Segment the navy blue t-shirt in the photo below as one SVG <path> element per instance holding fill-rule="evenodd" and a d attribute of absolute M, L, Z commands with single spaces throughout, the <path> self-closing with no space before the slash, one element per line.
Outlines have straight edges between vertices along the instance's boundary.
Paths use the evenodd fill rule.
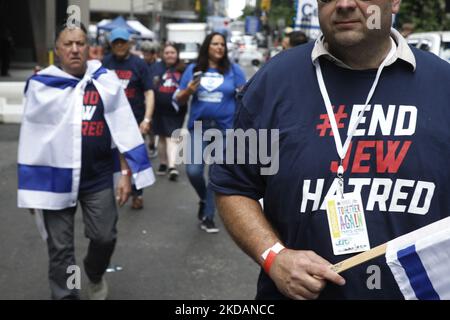
<path fill-rule="evenodd" d="M 113 186 L 113 164 L 114 166 L 113 153 L 111 147 L 111 137 L 109 129 L 105 121 L 104 114 L 104 106 L 101 98 L 93 83 L 87 85 L 84 96 L 83 103 L 82 130 L 82 159 L 81 176 L 79 189 L 80 193 L 89 192 L 97 192 Z"/>
<path fill-rule="evenodd" d="M 345 192 L 361 191 L 371 248 L 450 215 L 450 170 L 448 164 L 450 157 L 450 65 L 436 56 L 413 49 L 418 64 L 414 73 L 412 65 L 400 60 L 384 69 L 368 110 L 359 125 L 344 163 Z M 301 250 L 312 250 L 333 264 L 349 258 L 351 254 L 334 256 L 324 203 L 325 196 L 336 194 L 337 184 L 336 173 L 338 157 L 333 136 L 311 59 L 312 43 L 286 51 L 275 57 L 257 73 L 245 89 L 235 120 L 234 128 L 279 129 L 279 169 L 274 175 L 261 175 L 260 168 L 271 166 L 259 163 L 252 165 L 213 165 L 210 177 L 213 190 L 221 194 L 246 196 L 257 200 L 264 197 L 264 214 L 279 234 L 286 247 Z M 321 63 L 324 79 L 337 120 L 342 141 L 346 138 L 350 122 L 355 120 L 364 104 L 376 74 L 376 70 L 358 71 L 341 68 L 321 57 Z M 318 298 L 327 299 L 403 299 L 383 256 L 342 273 L 347 282 L 342 288 L 329 283 Z M 261 271 L 258 282 L 257 299 L 284 298 L 269 277 Z M 381 271 L 381 289 L 368 289 L 367 282 L 372 275 L 370 265 L 378 265 Z"/>
<path fill-rule="evenodd" d="M 150 74 L 153 72 L 153 69 L 155 65 L 159 63 L 159 61 L 157 61 L 150 63 L 146 63 L 147 66 Z"/>
<path fill-rule="evenodd" d="M 168 69 L 164 62 L 157 62 L 151 65 L 151 76 L 153 80 L 153 84 L 155 96 L 155 115 L 182 116 L 186 113 L 187 107 L 186 105 L 180 105 L 178 113 L 173 106 L 173 95 L 179 86 L 182 75 L 183 74 L 172 67 Z"/>
<path fill-rule="evenodd" d="M 145 115 L 145 92 L 152 89 L 152 81 L 150 77 L 149 67 L 147 65 L 144 60 L 134 55 L 130 54 L 127 59 L 121 60 L 116 59 L 114 55 L 110 54 L 103 59 L 103 66 L 107 68 L 115 71 L 125 90 L 126 95 L 131 106 L 135 117 L 139 123 L 142 121 Z"/>

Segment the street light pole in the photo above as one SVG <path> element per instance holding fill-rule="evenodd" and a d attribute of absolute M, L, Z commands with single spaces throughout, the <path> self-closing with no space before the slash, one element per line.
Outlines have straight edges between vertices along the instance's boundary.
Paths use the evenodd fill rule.
<path fill-rule="evenodd" d="M 152 0 L 152 31 L 154 31 L 156 24 L 156 15 L 157 7 L 158 3 L 157 5 L 157 0 Z"/>
<path fill-rule="evenodd" d="M 158 15 L 161 14 L 162 8 L 162 4 L 161 0 L 149 0 L 148 4 L 151 6 L 152 10 L 151 14 L 152 20 L 151 19 L 152 25 L 151 29 L 154 33 L 155 31 L 156 38 L 160 40 L 160 29 L 159 24 L 160 26 L 160 21 L 158 21 Z"/>
<path fill-rule="evenodd" d="M 134 18 L 134 0 L 130 0 L 130 20 L 134 20 L 135 16 Z"/>

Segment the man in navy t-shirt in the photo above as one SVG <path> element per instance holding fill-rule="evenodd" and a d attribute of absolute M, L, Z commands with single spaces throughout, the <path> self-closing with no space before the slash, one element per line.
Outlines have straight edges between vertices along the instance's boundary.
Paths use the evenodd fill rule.
<path fill-rule="evenodd" d="M 107 125 L 105 121 L 104 112 L 104 106 L 99 94 L 93 83 L 87 85 L 83 99 L 82 138 L 82 162 L 80 184 L 79 189 L 80 193 L 93 193 L 104 189 L 113 187 L 114 157 L 111 147 L 111 136 Z"/>
<path fill-rule="evenodd" d="M 115 71 L 118 77 L 122 83 L 127 97 L 132 109 L 141 132 L 144 135 L 148 133 L 150 129 L 150 125 L 154 109 L 154 94 L 152 88 L 152 80 L 150 76 L 150 72 L 148 67 L 144 60 L 130 53 L 130 41 L 131 35 L 126 29 L 120 28 L 116 28 L 111 33 L 109 38 L 111 45 L 112 53 L 104 58 L 103 63 L 104 67 Z M 132 201 L 132 209 L 143 209 L 143 190 L 137 190 L 133 184 Z"/>
<path fill-rule="evenodd" d="M 234 154 L 234 163 L 214 165 L 211 171 L 211 185 L 215 192 L 219 211 L 228 229 L 241 248 L 263 267 L 258 280 L 257 299 L 399 299 L 403 298 L 383 256 L 338 274 L 331 270 L 330 265 L 448 216 L 450 212 L 450 172 L 447 161 L 450 157 L 449 100 L 450 65 L 435 56 L 409 47 L 403 37 L 391 27 L 392 14 L 398 13 L 400 1 L 373 0 L 369 2 L 320 0 L 318 9 L 323 35 L 317 41 L 288 50 L 275 57 L 257 73 L 245 88 L 236 114 L 234 127 L 245 131 L 257 129 L 260 134 L 269 133 L 266 141 L 259 139 L 256 152 L 248 142 L 243 154 L 236 146 L 227 152 L 227 157 Z M 380 28 L 372 28 L 369 5 L 377 5 L 380 10 Z M 256 154 L 259 158 L 255 164 L 249 164 L 248 157 Z M 260 153 L 271 155 L 271 162 L 262 161 Z M 337 231 L 350 231 L 346 239 Z M 247 164 L 236 164 L 244 156 Z M 264 210 L 257 202 L 263 198 Z"/>
<path fill-rule="evenodd" d="M 74 239 L 75 214 L 79 203 L 82 209 L 86 237 L 90 239 L 87 253 L 83 262 L 87 277 L 87 296 L 93 300 L 105 300 L 108 295 L 108 286 L 104 276 L 114 251 L 117 239 L 117 230 L 118 212 L 116 202 L 121 206 L 127 201 L 131 191 L 131 171 L 123 154 L 113 154 L 111 133 L 105 120 L 105 111 L 114 108 L 110 101 L 103 102 L 93 80 L 88 81 L 84 90 L 82 109 L 77 114 L 82 116 L 81 137 L 81 145 L 80 180 L 78 185 L 77 173 L 70 173 L 70 190 L 77 195 L 72 206 L 65 207 L 54 200 L 68 192 L 60 189 L 56 192 L 48 190 L 37 196 L 43 198 L 45 208 L 42 212 L 47 238 L 49 260 L 48 275 L 52 299 L 80 299 L 80 291 L 78 287 L 68 286 L 71 276 L 70 267 L 76 265 Z M 81 23 L 78 28 L 67 23 L 57 29 L 55 42 L 55 53 L 59 59 L 61 72 L 65 77 L 42 75 L 41 77 L 50 84 L 67 85 L 67 80 L 77 83 L 89 72 L 87 61 L 89 49 L 86 29 Z M 67 110 L 72 102 L 49 98 L 47 92 L 34 89 L 33 95 L 45 97 L 46 107 L 51 108 L 55 103 L 62 116 L 71 115 Z M 46 174 L 53 176 L 52 183 L 57 185 L 65 178 L 55 173 L 63 169 L 58 167 L 48 167 Z M 58 126 L 63 127 L 67 130 L 79 129 L 75 115 L 73 119 L 58 122 Z M 55 141 L 65 142 L 56 134 L 44 141 L 52 146 L 57 145 Z M 50 117 L 38 121 L 43 126 L 51 129 L 54 119 Z M 121 175 L 113 187 L 113 172 L 117 169 L 120 165 Z M 65 155 L 68 167 L 78 158 L 74 154 Z M 53 152 L 46 155 L 56 159 L 56 155 L 64 151 L 57 148 L 52 148 Z M 73 141 L 67 141 L 68 145 L 74 145 L 74 152 L 79 152 L 78 145 Z M 119 87 L 118 81 L 114 78 L 114 82 L 106 82 Z M 78 192 L 72 191 L 72 186 L 78 186 Z M 35 141 L 44 139 L 36 134 Z M 29 138 L 25 135 L 20 138 L 25 141 Z M 97 72 L 107 72 L 101 68 Z M 118 132 L 112 131 L 116 137 Z M 128 127 L 136 124 L 131 122 Z M 40 214 L 33 209 L 34 214 Z M 124 121 L 129 121 L 129 116 Z"/>

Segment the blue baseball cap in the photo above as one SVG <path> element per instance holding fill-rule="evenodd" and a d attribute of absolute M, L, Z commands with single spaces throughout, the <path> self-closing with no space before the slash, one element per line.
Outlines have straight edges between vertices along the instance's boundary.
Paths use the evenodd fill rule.
<path fill-rule="evenodd" d="M 109 39 L 111 43 L 115 41 L 116 40 L 121 39 L 129 42 L 131 35 L 126 29 L 122 28 L 114 28 L 110 34 Z"/>

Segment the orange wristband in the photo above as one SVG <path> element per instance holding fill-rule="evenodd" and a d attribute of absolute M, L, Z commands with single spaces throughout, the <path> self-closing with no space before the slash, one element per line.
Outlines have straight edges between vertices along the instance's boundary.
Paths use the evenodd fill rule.
<path fill-rule="evenodd" d="M 263 261 L 264 259 L 263 268 L 268 275 L 269 275 L 270 270 L 275 258 L 285 247 L 278 242 L 270 248 L 265 251 L 262 255 Z"/>

